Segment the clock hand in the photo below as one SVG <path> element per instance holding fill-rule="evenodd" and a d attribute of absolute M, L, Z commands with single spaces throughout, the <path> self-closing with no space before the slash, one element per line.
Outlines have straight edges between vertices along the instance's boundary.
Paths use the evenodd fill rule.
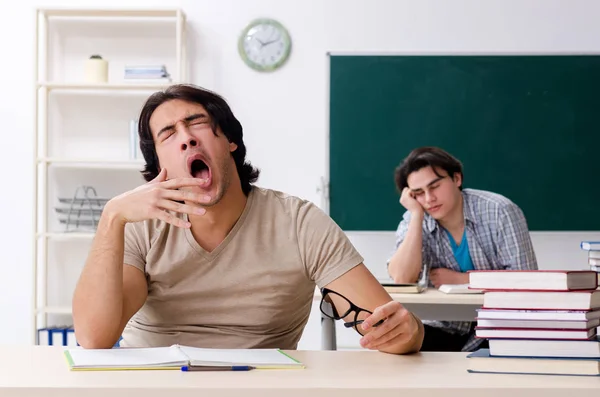
<path fill-rule="evenodd" d="M 280 37 L 279 33 L 276 38 L 272 40 L 268 41 L 264 43 L 262 43 L 264 48 L 264 46 L 265 46 L 273 43 L 279 41 Z"/>

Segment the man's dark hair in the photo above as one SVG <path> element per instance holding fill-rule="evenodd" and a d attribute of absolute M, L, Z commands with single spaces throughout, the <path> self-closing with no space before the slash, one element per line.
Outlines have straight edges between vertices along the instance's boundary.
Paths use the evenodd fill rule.
<path fill-rule="evenodd" d="M 444 170 L 452 179 L 457 172 L 461 177 L 464 182 L 463 169 L 461 162 L 446 151 L 436 147 L 422 147 L 414 150 L 402 161 L 395 171 L 395 181 L 397 189 L 401 193 L 404 188 L 408 187 L 407 179 L 410 174 L 426 167 L 430 166 L 435 174 L 439 177 L 443 176 L 438 174 L 438 169 Z M 462 190 L 463 184 L 462 182 L 460 188 Z"/>
<path fill-rule="evenodd" d="M 248 195 L 252 187 L 252 183 L 258 179 L 260 171 L 245 161 L 246 149 L 243 139 L 243 128 L 224 99 L 214 92 L 190 84 L 178 84 L 170 86 L 165 90 L 154 93 L 146 101 L 141 111 L 139 119 L 138 130 L 140 141 L 140 148 L 146 163 L 142 175 L 146 181 L 152 181 L 160 172 L 158 159 L 154 140 L 150 127 L 150 119 L 154 111 L 162 104 L 171 100 L 177 99 L 192 103 L 200 104 L 204 107 L 211 119 L 211 126 L 213 133 L 217 136 L 217 127 L 221 130 L 229 142 L 235 143 L 238 147 L 232 154 L 241 183 L 244 194 Z"/>

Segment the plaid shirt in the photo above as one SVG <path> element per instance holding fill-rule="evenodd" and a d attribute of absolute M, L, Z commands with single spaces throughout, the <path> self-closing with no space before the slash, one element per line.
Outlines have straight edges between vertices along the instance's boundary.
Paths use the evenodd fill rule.
<path fill-rule="evenodd" d="M 538 268 L 525 217 L 519 207 L 508 199 L 498 194 L 474 189 L 464 189 L 462 193 L 463 199 L 463 208 L 469 251 L 475 270 L 533 270 Z M 423 269 L 446 268 L 460 272 L 459 266 L 455 258 L 447 235 L 433 218 L 426 213 L 423 222 L 423 244 L 422 253 Z M 466 334 L 472 333 L 462 351 L 474 351 L 484 340 L 476 338 L 470 322 L 423 321 L 431 326 L 440 327 L 452 333 Z M 405 238 L 410 220 L 410 213 L 406 211 L 396 233 L 396 250 Z M 421 276 L 428 275 L 428 272 L 421 272 Z M 421 281 L 429 278 L 421 277 Z M 426 281 L 431 288 L 431 283 Z"/>

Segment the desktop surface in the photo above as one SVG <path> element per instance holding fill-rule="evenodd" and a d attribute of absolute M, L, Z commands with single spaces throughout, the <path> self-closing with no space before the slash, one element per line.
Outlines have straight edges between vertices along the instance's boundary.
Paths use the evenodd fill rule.
<path fill-rule="evenodd" d="M 408 392 L 412 396 L 499 396 L 509 394 L 513 397 L 543 392 L 545 396 L 562 396 L 566 393 L 581 395 L 597 395 L 600 390 L 600 379 L 593 377 L 475 374 L 468 373 L 466 353 L 423 353 L 401 356 L 369 351 L 288 351 L 291 355 L 305 364 L 307 369 L 273 370 L 257 370 L 245 372 L 182 372 L 177 370 L 117 371 L 70 371 L 63 355 L 61 347 L 21 346 L 0 346 L 0 395 L 39 396 L 98 396 L 107 394 L 113 397 L 140 395 L 148 397 L 169 395 L 174 392 L 178 396 L 197 396 L 204 391 L 222 397 L 277 397 L 284 396 L 348 397 L 369 395 L 396 397 Z"/>

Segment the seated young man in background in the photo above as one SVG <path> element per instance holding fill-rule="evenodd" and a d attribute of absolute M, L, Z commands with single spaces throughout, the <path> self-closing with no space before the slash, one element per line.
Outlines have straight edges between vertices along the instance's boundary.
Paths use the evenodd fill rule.
<path fill-rule="evenodd" d="M 389 275 L 398 283 L 413 283 L 422 277 L 435 287 L 445 284 L 465 284 L 469 282 L 468 270 L 537 269 L 537 264 L 525 217 L 519 207 L 507 198 L 492 192 L 463 188 L 463 171 L 461 162 L 440 148 L 424 147 L 413 150 L 395 171 L 396 186 L 401 194 L 400 203 L 407 209 L 397 230 L 396 249 L 388 264 Z M 482 340 L 474 337 L 474 322 L 426 321 L 425 326 L 425 336 L 421 351 L 472 351 L 481 346 Z"/>
<path fill-rule="evenodd" d="M 76 338 L 84 348 L 110 348 L 122 337 L 121 345 L 127 347 L 150 347 L 176 344 L 211 348 L 270 348 L 295 349 L 309 317 L 316 285 L 333 290 L 364 310 L 350 312 L 336 305 L 343 303 L 332 298 L 337 308 L 362 336 L 360 343 L 365 348 L 398 354 L 419 351 L 423 336 L 421 321 L 393 300 L 362 263 L 363 259 L 337 224 L 312 203 L 280 192 L 254 186 L 260 172 L 247 162 L 242 127 L 225 101 L 214 93 L 190 85 L 175 85 L 151 95 L 140 112 L 139 125 L 141 148 L 146 164 L 143 173 L 147 183 L 111 199 L 104 207 L 91 250 L 74 294 L 73 313 Z"/>

